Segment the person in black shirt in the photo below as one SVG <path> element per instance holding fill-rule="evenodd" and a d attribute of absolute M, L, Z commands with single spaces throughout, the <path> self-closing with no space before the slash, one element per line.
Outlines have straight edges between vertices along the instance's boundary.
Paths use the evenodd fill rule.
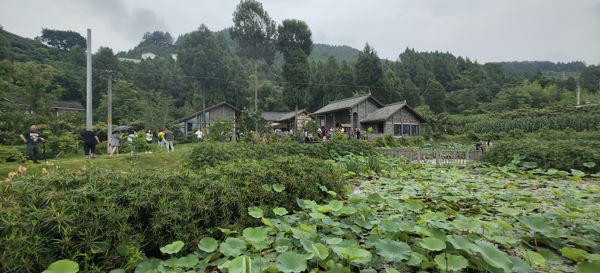
<path fill-rule="evenodd" d="M 40 135 L 37 131 L 37 125 L 32 124 L 29 131 L 27 131 L 20 135 L 21 140 L 26 144 L 26 153 L 30 160 L 31 160 L 35 163 L 38 163 L 39 151 L 38 144 L 45 141 Z"/>
<path fill-rule="evenodd" d="M 81 132 L 80 136 L 83 140 L 83 144 L 85 156 L 85 159 L 90 159 L 94 157 L 96 144 L 100 143 L 100 142 L 97 136 L 90 127 L 86 131 Z"/>

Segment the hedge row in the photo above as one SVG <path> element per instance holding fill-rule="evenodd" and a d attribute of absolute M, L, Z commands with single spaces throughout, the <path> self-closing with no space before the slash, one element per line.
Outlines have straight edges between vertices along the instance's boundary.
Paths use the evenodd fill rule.
<path fill-rule="evenodd" d="M 213 142 L 204 142 L 195 146 L 191 152 L 187 157 L 186 164 L 189 168 L 196 169 L 202 169 L 216 165 L 221 162 L 242 159 L 263 159 L 277 156 L 304 155 L 313 158 L 325 160 L 352 154 L 357 155 L 367 155 L 375 153 L 375 148 L 371 143 L 360 141 L 340 139 L 317 144 L 302 144 L 294 142 L 275 143 L 265 144 L 250 144 L 238 142 L 221 143 Z"/>
<path fill-rule="evenodd" d="M 176 240 L 191 242 L 190 247 L 208 231 L 217 227 L 231 227 L 255 224 L 257 220 L 248 216 L 247 208 L 253 206 L 265 207 L 265 212 L 271 212 L 271 207 L 284 207 L 291 211 L 297 208 L 296 199 L 324 200 L 328 194 L 320 189 L 320 184 L 340 194 L 343 188 L 342 173 L 334 164 L 304 156 L 286 157 L 273 157 L 261 160 L 249 159 L 226 162 L 200 172 L 177 172 L 162 170 L 139 172 L 119 172 L 93 168 L 76 171 L 54 171 L 45 176 L 25 175 L 15 177 L 11 182 L 0 182 L 0 224 L 0 266 L 4 272 L 40 272 L 53 261 L 65 258 L 73 259 L 87 265 L 86 272 L 98 271 L 102 268 L 126 268 L 144 253 L 153 256 L 159 256 L 158 247 Z M 272 190 L 272 184 L 284 184 L 285 190 L 279 193 Z"/>
<path fill-rule="evenodd" d="M 600 141 L 572 140 L 554 140 L 523 139 L 495 142 L 493 147 L 484 154 L 482 160 L 497 165 L 505 165 L 509 163 L 513 160 L 514 155 L 520 155 L 525 157 L 525 161 L 535 162 L 542 168 L 546 169 L 553 168 L 567 171 L 571 169 L 575 169 L 590 172 L 596 172 L 600 171 Z M 593 162 L 595 165 L 592 169 L 583 165 L 588 162 Z"/>

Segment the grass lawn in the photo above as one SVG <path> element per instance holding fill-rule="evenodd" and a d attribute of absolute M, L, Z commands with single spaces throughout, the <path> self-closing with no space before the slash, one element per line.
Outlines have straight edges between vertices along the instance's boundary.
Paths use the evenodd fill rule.
<path fill-rule="evenodd" d="M 122 154 L 116 157 L 110 158 L 106 155 L 101 155 L 91 160 L 85 160 L 83 154 L 79 155 L 73 155 L 63 158 L 53 159 L 49 159 L 45 163 L 42 159 L 39 164 L 34 164 L 30 162 L 24 163 L 4 163 L 0 164 L 0 178 L 7 177 L 8 173 L 16 170 L 21 166 L 25 166 L 28 173 L 41 173 L 43 168 L 50 169 L 50 168 L 77 169 L 88 166 L 93 166 L 124 171 L 135 169 L 141 170 L 148 169 L 156 169 L 167 168 L 172 170 L 182 167 L 185 154 L 190 151 L 194 144 L 180 144 L 175 147 L 175 152 L 169 153 L 163 150 L 149 154 L 137 153 L 133 156 L 129 154 Z"/>

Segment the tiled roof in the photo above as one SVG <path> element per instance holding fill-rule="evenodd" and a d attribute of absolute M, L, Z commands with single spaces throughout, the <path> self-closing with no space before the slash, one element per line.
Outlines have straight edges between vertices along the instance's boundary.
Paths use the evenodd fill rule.
<path fill-rule="evenodd" d="M 212 109 L 218 107 L 222 105 L 225 105 L 233 109 L 237 112 L 239 113 L 240 111 L 239 109 L 230 104 L 226 102 L 221 102 L 219 103 L 214 105 L 206 108 L 200 111 L 198 111 L 183 117 L 176 120 L 175 122 L 177 123 L 182 122 L 189 119 L 194 117 L 204 112 L 210 111 Z"/>
<path fill-rule="evenodd" d="M 415 110 L 411 108 L 407 105 L 406 101 L 403 101 L 389 104 L 372 112 L 367 114 L 367 115 L 364 119 L 360 120 L 361 123 L 365 123 L 381 121 L 385 120 L 398 111 L 403 108 L 405 108 L 415 116 L 421 122 L 427 121 L 419 114 Z"/>
<path fill-rule="evenodd" d="M 381 121 L 386 119 L 406 105 L 406 101 L 401 101 L 403 102 L 399 102 L 392 104 L 387 105 L 372 112 L 367 114 L 367 116 L 363 119 L 359 121 L 361 122 L 368 122 Z"/>
<path fill-rule="evenodd" d="M 372 98 L 370 94 L 366 95 L 364 95 L 348 98 L 330 102 L 329 104 L 318 110 L 313 114 L 318 114 L 331 112 L 340 110 L 350 108 L 356 105 L 369 98 Z"/>
<path fill-rule="evenodd" d="M 49 106 L 52 108 L 71 109 L 76 110 L 85 110 L 81 103 L 77 102 L 59 101 L 54 101 L 49 103 Z"/>
<path fill-rule="evenodd" d="M 264 120 L 271 121 L 281 121 L 288 120 L 294 118 L 295 114 L 295 110 L 290 112 L 263 112 L 262 116 Z M 306 113 L 308 112 L 304 109 L 300 109 L 299 111 L 298 109 L 298 114 Z"/>

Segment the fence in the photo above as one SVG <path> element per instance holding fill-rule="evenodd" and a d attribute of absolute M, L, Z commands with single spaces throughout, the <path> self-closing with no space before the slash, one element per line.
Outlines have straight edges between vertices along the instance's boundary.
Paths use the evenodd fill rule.
<path fill-rule="evenodd" d="M 481 161 L 482 151 L 476 150 L 443 149 L 425 148 L 386 148 L 379 151 L 386 156 L 399 157 L 406 157 L 410 162 L 427 163 L 443 164 L 466 165 L 472 163 Z"/>

